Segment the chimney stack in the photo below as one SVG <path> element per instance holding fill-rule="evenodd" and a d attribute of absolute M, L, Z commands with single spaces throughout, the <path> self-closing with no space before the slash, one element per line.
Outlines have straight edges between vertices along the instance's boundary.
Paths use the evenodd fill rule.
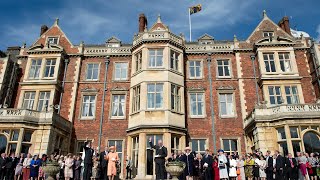
<path fill-rule="evenodd" d="M 144 32 L 144 30 L 147 25 L 147 19 L 143 13 L 139 15 L 139 33 L 140 33 Z"/>
<path fill-rule="evenodd" d="M 41 26 L 40 37 L 42 35 L 49 29 L 48 26 L 44 25 Z"/>
<path fill-rule="evenodd" d="M 286 16 L 282 18 L 278 24 L 280 27 L 282 29 L 286 32 L 291 35 L 290 24 L 289 25 L 289 20 L 288 16 Z"/>

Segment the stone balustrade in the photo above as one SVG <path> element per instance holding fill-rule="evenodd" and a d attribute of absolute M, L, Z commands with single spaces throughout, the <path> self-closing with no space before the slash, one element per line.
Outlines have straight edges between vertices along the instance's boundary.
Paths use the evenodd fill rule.
<path fill-rule="evenodd" d="M 173 42 L 182 46 L 184 45 L 184 41 L 182 37 L 176 35 L 170 32 L 164 31 L 166 32 L 146 32 L 142 34 L 140 34 L 134 37 L 133 43 L 133 47 L 139 44 L 144 41 L 153 41 L 164 40 L 168 40 Z"/>
<path fill-rule="evenodd" d="M 84 51 L 84 54 L 87 55 L 131 55 L 131 47 L 127 46 L 129 47 L 86 47 Z"/>
<path fill-rule="evenodd" d="M 1 109 L 0 110 L 0 122 L 3 123 L 29 123 L 37 125 L 53 125 L 61 128 L 67 130 L 71 128 L 71 122 L 62 117 L 56 113 L 52 111 L 45 112 L 41 112 L 32 110 L 24 109 L 19 109 L 3 108 Z"/>
<path fill-rule="evenodd" d="M 212 52 L 232 52 L 234 48 L 234 45 L 230 44 L 213 44 L 201 45 L 197 45 L 191 44 L 193 45 L 186 45 L 186 53 L 195 53 Z"/>
<path fill-rule="evenodd" d="M 282 105 L 271 107 L 265 107 L 267 108 L 260 107 L 256 107 L 246 118 L 244 122 L 244 127 L 246 127 L 252 123 L 255 122 L 264 122 L 269 121 L 269 122 L 278 120 L 291 118 L 292 119 L 297 119 L 302 118 L 300 119 L 311 118 L 320 118 L 320 104 L 291 104 L 289 105 Z"/>

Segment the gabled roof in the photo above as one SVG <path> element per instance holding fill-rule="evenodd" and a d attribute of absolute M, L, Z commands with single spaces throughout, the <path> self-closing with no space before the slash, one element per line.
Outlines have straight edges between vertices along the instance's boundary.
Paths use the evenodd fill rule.
<path fill-rule="evenodd" d="M 274 31 L 275 36 L 282 36 L 287 38 L 292 39 L 292 36 L 286 32 L 281 28 L 267 16 L 265 9 L 263 12 L 263 18 L 261 21 L 247 39 L 247 41 L 252 41 L 253 39 L 253 42 L 257 40 L 255 36 L 262 36 L 258 38 L 260 39 L 263 38 L 262 35 L 262 33 L 257 35 L 258 32 L 259 34 L 259 31 L 264 31 L 262 30 L 269 31 Z"/>
<path fill-rule="evenodd" d="M 214 38 L 206 33 L 204 34 L 198 38 L 198 42 L 200 40 L 214 40 Z"/>
<path fill-rule="evenodd" d="M 166 25 L 162 23 L 161 18 L 160 14 L 159 16 L 158 14 L 157 22 L 151 27 L 149 31 L 153 32 L 154 31 L 169 31 L 168 25 L 167 27 Z"/>
<path fill-rule="evenodd" d="M 121 43 L 121 40 L 114 36 L 110 37 L 110 38 L 106 40 L 106 43 Z"/>

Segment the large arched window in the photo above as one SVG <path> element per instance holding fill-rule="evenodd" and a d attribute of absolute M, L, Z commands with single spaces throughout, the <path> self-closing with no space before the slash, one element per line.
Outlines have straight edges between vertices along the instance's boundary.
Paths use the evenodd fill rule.
<path fill-rule="evenodd" d="M 5 153 L 7 145 L 7 137 L 5 136 L 0 134 L 0 153 Z"/>
<path fill-rule="evenodd" d="M 305 133 L 303 138 L 305 150 L 305 152 L 309 153 L 314 152 L 320 152 L 320 140 L 319 135 L 314 132 L 310 131 Z"/>

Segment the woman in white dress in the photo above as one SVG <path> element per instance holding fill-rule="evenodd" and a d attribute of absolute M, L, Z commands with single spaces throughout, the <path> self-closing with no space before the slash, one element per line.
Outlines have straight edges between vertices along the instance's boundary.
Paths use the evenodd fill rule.
<path fill-rule="evenodd" d="M 266 161 L 264 157 L 265 156 L 260 156 L 259 172 L 259 173 L 261 180 L 266 180 L 266 173 L 265 171 L 266 167 Z"/>
<path fill-rule="evenodd" d="M 238 179 L 240 180 L 244 180 L 246 179 L 244 169 L 244 159 L 242 155 L 240 155 L 237 160 L 237 168 L 240 169 L 240 173 Z"/>
<path fill-rule="evenodd" d="M 227 179 L 229 178 L 226 164 L 227 164 L 227 159 L 225 155 L 224 156 L 224 152 L 221 148 L 218 152 L 219 154 L 218 160 L 219 170 L 220 179 Z"/>
<path fill-rule="evenodd" d="M 229 163 L 230 165 L 229 170 L 229 174 L 230 180 L 235 180 L 237 176 L 236 167 L 237 167 L 237 163 L 233 156 L 231 154 L 229 157 Z"/>

